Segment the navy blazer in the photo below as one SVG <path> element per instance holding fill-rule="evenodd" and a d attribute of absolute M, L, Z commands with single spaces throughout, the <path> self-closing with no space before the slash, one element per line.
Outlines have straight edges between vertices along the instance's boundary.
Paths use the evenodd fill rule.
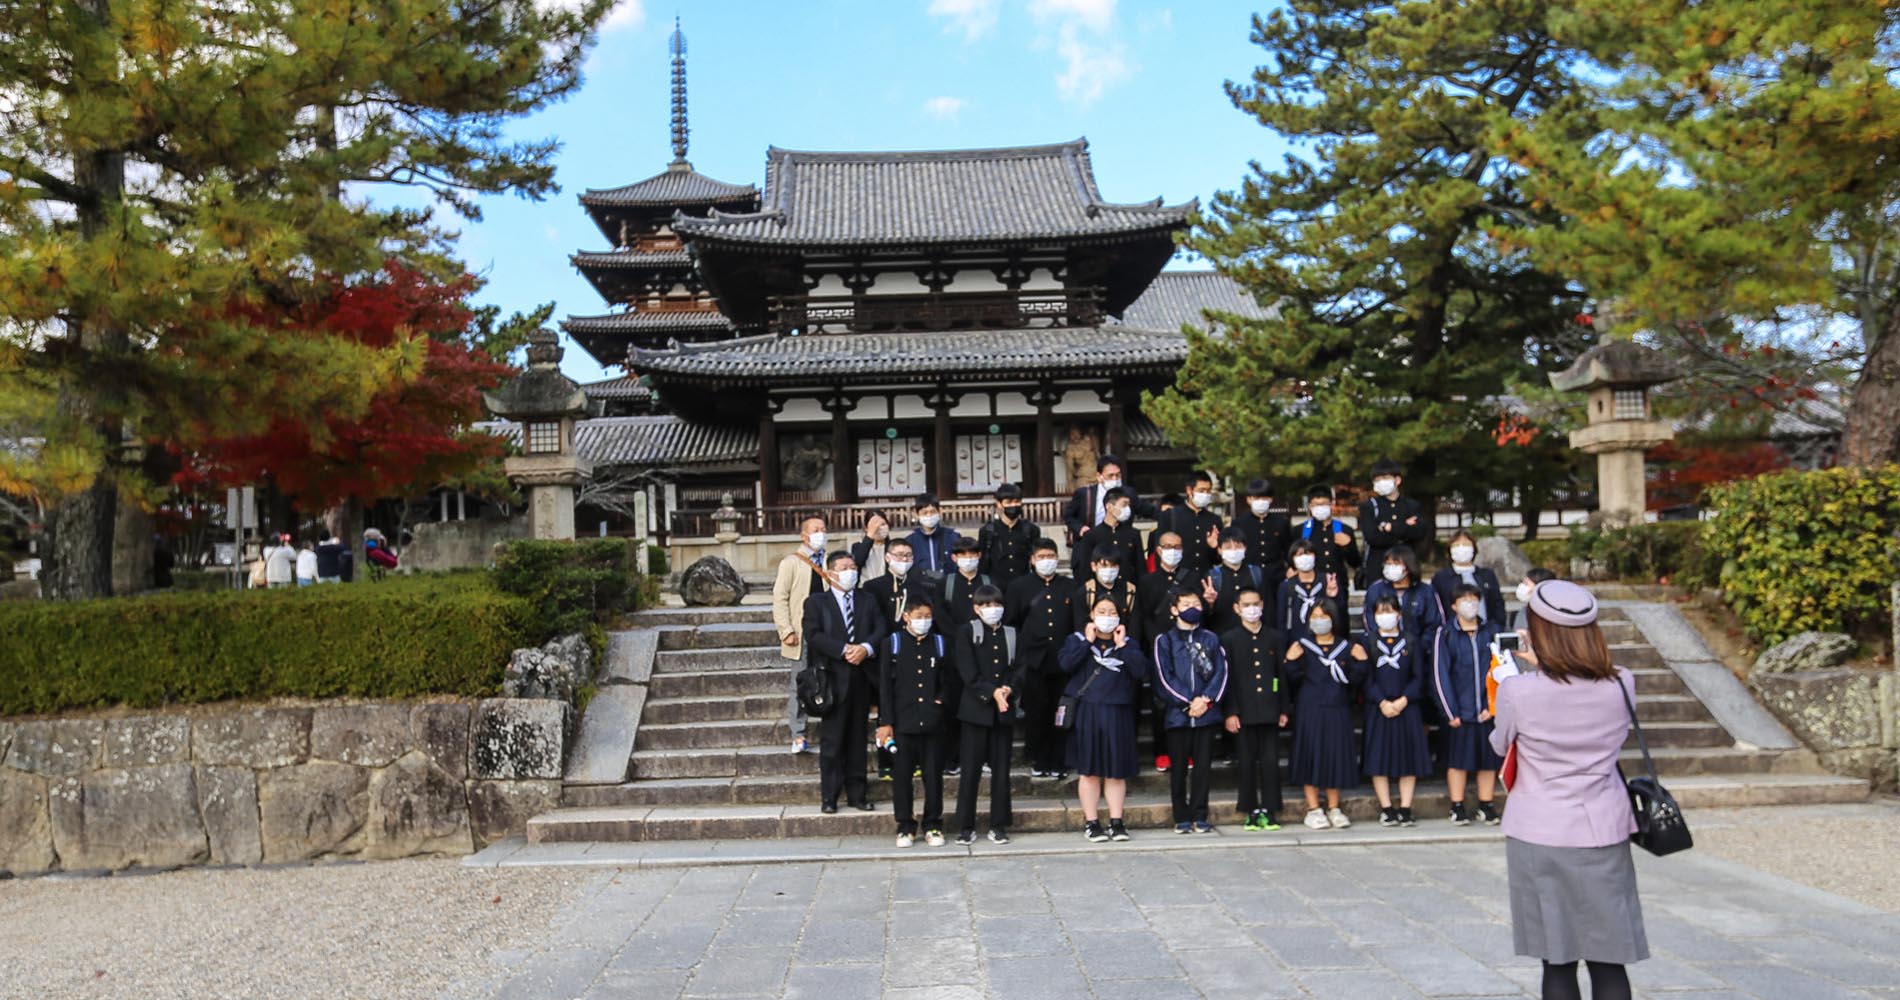
<path fill-rule="evenodd" d="M 1490 646 L 1500 630 L 1498 626 L 1488 623 L 1480 625 L 1476 632 L 1466 633 L 1454 620 L 1439 631 L 1433 665 L 1435 692 L 1446 718 L 1458 718 L 1463 723 L 1478 723 L 1478 713 L 1484 709 L 1486 699 L 1484 679 L 1490 668 Z"/>
<path fill-rule="evenodd" d="M 1401 628 L 1401 634 L 1392 640 L 1372 632 L 1360 642 L 1371 658 L 1365 689 L 1366 700 L 1375 710 L 1379 702 L 1406 698 L 1409 705 L 1417 705 L 1423 696 L 1424 688 L 1422 664 L 1430 661 L 1426 649 L 1415 636 L 1407 635 Z"/>
<path fill-rule="evenodd" d="M 1135 705 L 1137 686 L 1151 674 L 1151 662 L 1136 643 L 1129 641 L 1117 649 L 1107 639 L 1091 643 L 1081 633 L 1072 633 L 1065 641 L 1058 654 L 1058 664 L 1070 678 L 1064 693 L 1092 703 L 1115 705 Z M 1104 669 L 1099 677 L 1090 685 L 1086 679 L 1094 672 L 1095 660 L 1091 647 L 1110 654 L 1121 662 L 1119 670 Z M 1080 690 L 1088 683 L 1086 693 Z"/>

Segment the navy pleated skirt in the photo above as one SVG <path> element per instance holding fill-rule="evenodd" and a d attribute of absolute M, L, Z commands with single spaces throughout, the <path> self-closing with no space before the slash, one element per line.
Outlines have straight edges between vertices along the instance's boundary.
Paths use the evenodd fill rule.
<path fill-rule="evenodd" d="M 1294 722 L 1294 736 L 1290 778 L 1293 784 L 1342 789 L 1356 787 L 1359 782 L 1356 741 L 1352 723 L 1352 708 L 1344 706 L 1302 706 Z"/>
<path fill-rule="evenodd" d="M 1085 701 L 1078 704 L 1076 723 L 1069 735 L 1067 758 L 1069 769 L 1079 776 L 1125 779 L 1135 777 L 1137 769 L 1136 714 L 1133 705 L 1111 705 Z"/>
<path fill-rule="evenodd" d="M 1402 713 L 1392 718 L 1386 718 L 1375 703 L 1366 706 L 1365 743 L 1363 770 L 1366 775 L 1385 777 L 1424 776 L 1432 773 L 1432 762 L 1421 712 L 1417 705 L 1408 705 Z"/>
<path fill-rule="evenodd" d="M 1494 723 L 1488 721 L 1476 724 L 1466 723 L 1456 728 L 1446 726 L 1444 730 L 1447 750 L 1446 764 L 1448 768 L 1471 772 L 1480 771 L 1496 771 L 1501 767 L 1502 759 L 1491 746 L 1490 737 L 1495 727 Z"/>

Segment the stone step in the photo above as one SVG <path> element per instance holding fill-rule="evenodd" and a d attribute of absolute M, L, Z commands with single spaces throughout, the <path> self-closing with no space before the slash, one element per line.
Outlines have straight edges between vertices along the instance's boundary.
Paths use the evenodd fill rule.
<path fill-rule="evenodd" d="M 635 745 L 635 756 L 646 750 L 711 749 L 735 750 L 746 748 L 773 746 L 783 748 L 780 752 L 788 752 L 791 735 L 788 723 L 781 719 L 744 719 L 663 724 L 642 723 L 638 730 Z"/>
<path fill-rule="evenodd" d="M 1666 662 L 1659 652 L 1646 642 L 1633 642 L 1629 643 L 1610 643 L 1609 647 L 1612 663 L 1628 669 L 1667 668 Z"/>
<path fill-rule="evenodd" d="M 769 668 L 666 672 L 653 674 L 649 684 L 649 698 L 722 697 L 776 694 L 789 699 L 795 666 L 789 663 L 783 668 Z"/>
<path fill-rule="evenodd" d="M 642 610 L 626 617 L 631 627 L 646 628 L 665 626 L 695 626 L 717 624 L 772 622 L 772 616 L 770 604 L 761 603 L 726 607 L 670 607 Z"/>
<path fill-rule="evenodd" d="M 1649 694 L 1640 698 L 1636 703 L 1638 717 L 1646 726 L 1652 723 L 1677 722 L 1714 722 L 1713 717 L 1702 702 L 1691 694 Z"/>
<path fill-rule="evenodd" d="M 1639 699 L 1656 695 L 1665 695 L 1686 694 L 1688 690 L 1681 678 L 1671 669 L 1665 666 L 1656 668 L 1630 669 Z"/>
<path fill-rule="evenodd" d="M 1652 750 L 1663 747 L 1712 747 L 1733 745 L 1733 739 L 1715 722 L 1661 722 L 1651 723 L 1645 720 L 1643 728 L 1648 744 Z M 1625 743 L 1625 749 L 1638 747 L 1636 737 L 1633 730 Z"/>
<path fill-rule="evenodd" d="M 815 801 L 797 804 L 640 805 L 565 807 L 533 817 L 526 826 L 529 843 L 582 842 L 630 842 L 718 838 L 741 839 L 889 834 L 894 828 L 887 788 L 872 791 L 873 811 L 861 812 L 846 806 L 832 816 L 821 813 Z M 1686 811 L 1693 829 L 1695 809 L 1863 801 L 1870 792 L 1866 781 L 1825 775 L 1752 775 L 1748 776 L 1684 776 L 1668 781 L 1668 787 Z M 1039 791 L 1037 795 L 1013 801 L 1015 831 L 1076 830 L 1082 825 L 1079 805 L 1073 798 Z M 1130 794 L 1125 815 L 1131 829 L 1152 830 L 1173 825 L 1166 796 L 1144 791 Z M 1413 806 L 1422 824 L 1445 825 L 1448 807 L 1443 785 L 1421 785 Z M 1364 788 L 1343 795 L 1342 809 L 1357 822 L 1376 822 L 1377 800 Z M 1304 810 L 1296 789 L 1286 796 L 1279 816 L 1283 823 L 1296 822 Z M 1239 821 L 1228 801 L 1214 800 L 1214 821 L 1221 826 L 1234 826 Z M 946 824 L 953 822 L 951 803 L 946 802 Z M 978 828 L 987 827 L 987 820 L 979 814 Z"/>
<path fill-rule="evenodd" d="M 672 649 L 659 651 L 656 658 L 655 673 L 728 669 L 755 669 L 771 667 L 795 668 L 802 662 L 783 658 L 778 646 L 756 646 L 701 649 Z"/>
<path fill-rule="evenodd" d="M 783 744 L 763 747 L 689 749 L 637 750 L 631 755 L 629 775 L 636 780 L 652 778 L 698 778 L 803 774 L 818 774 L 818 755 L 789 753 L 789 739 Z"/>
<path fill-rule="evenodd" d="M 1633 621 L 1624 619 L 1599 621 L 1599 627 L 1607 643 L 1620 644 L 1642 643 L 1647 641 L 1643 634 Z"/>
<path fill-rule="evenodd" d="M 783 719 L 787 709 L 787 697 L 783 692 L 771 694 L 740 695 L 650 699 L 645 704 L 642 725 L 662 725 L 742 719 Z"/>
<path fill-rule="evenodd" d="M 734 647 L 755 647 L 776 645 L 779 637 L 775 626 L 768 620 L 763 622 L 744 622 L 718 623 L 700 626 L 671 625 L 657 627 L 661 650 L 729 648 Z"/>

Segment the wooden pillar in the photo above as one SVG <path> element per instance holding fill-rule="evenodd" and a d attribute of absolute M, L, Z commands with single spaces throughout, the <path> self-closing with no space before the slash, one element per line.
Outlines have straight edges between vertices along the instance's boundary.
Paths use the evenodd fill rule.
<path fill-rule="evenodd" d="M 781 473 L 779 451 L 774 416 L 777 408 L 768 402 L 766 409 L 760 414 L 759 439 L 760 501 L 761 507 L 772 507 L 778 504 Z"/>
<path fill-rule="evenodd" d="M 933 459 L 935 492 L 940 499 L 948 499 L 956 494 L 956 475 L 954 449 L 950 421 L 950 411 L 957 398 L 946 391 L 940 390 L 928 401 L 934 411 L 934 442 Z"/>
<path fill-rule="evenodd" d="M 1047 385 L 1039 387 L 1028 399 L 1036 408 L 1035 440 L 1028 478 L 1025 488 L 1029 495 L 1040 497 L 1052 496 L 1054 490 L 1052 460 L 1055 447 L 1055 435 L 1053 406 L 1061 395 Z"/>
<path fill-rule="evenodd" d="M 826 400 L 823 405 L 832 416 L 831 439 L 834 502 L 844 504 L 855 503 L 858 498 L 856 476 L 857 454 L 852 444 L 847 421 L 847 412 L 853 408 L 855 401 L 841 393 Z"/>
<path fill-rule="evenodd" d="M 1101 395 L 1108 407 L 1105 445 L 1109 453 L 1119 457 L 1125 464 L 1128 460 L 1125 448 L 1124 393 L 1116 387 L 1112 387 Z M 1124 467 L 1125 475 L 1128 470 Z"/>

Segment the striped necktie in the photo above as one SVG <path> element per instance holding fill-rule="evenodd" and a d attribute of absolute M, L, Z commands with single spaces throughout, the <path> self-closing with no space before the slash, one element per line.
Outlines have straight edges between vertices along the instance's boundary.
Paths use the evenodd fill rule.
<path fill-rule="evenodd" d="M 846 591 L 843 596 L 843 608 L 845 624 L 844 630 L 846 646 L 856 644 L 854 617 L 854 600 L 851 592 Z"/>

